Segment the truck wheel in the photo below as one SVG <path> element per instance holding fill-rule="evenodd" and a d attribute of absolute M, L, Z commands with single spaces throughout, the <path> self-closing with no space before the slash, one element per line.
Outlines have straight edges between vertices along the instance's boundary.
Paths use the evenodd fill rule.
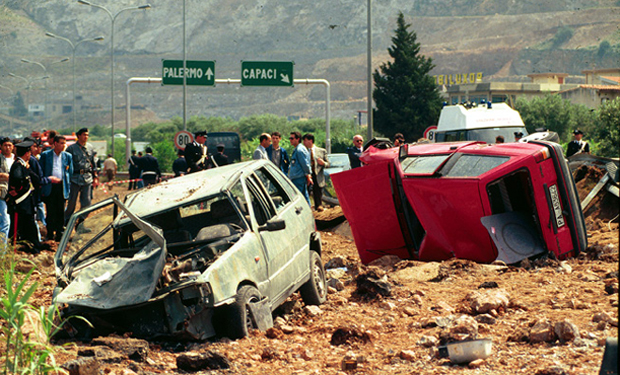
<path fill-rule="evenodd" d="M 326 300 L 327 291 L 324 268 L 319 254 L 314 251 L 310 251 L 310 279 L 300 287 L 300 292 L 302 299 L 306 305 L 319 305 L 325 302 Z"/>
<path fill-rule="evenodd" d="M 227 307 L 227 311 L 223 312 L 227 317 L 222 316 L 225 325 L 224 329 L 225 333 L 224 335 L 232 339 L 239 339 L 248 335 L 250 330 L 256 327 L 250 312 L 249 303 L 259 302 L 261 298 L 260 292 L 252 285 L 243 285 L 238 291 L 233 304 Z"/>

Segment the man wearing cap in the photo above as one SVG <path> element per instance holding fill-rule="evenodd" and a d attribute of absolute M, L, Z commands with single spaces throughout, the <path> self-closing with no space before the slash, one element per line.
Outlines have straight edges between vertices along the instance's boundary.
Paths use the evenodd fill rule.
<path fill-rule="evenodd" d="M 7 204 L 5 200 L 8 190 L 9 173 L 14 160 L 14 156 L 13 151 L 14 145 L 7 136 L 0 141 L 0 244 L 6 243 L 8 242 L 10 226 L 10 218 L 7 207 Z"/>
<path fill-rule="evenodd" d="M 224 154 L 225 145 L 221 143 L 216 145 L 217 152 L 216 154 L 212 156 L 213 162 L 214 162 L 216 166 L 221 166 L 228 165 L 229 163 L 228 156 Z"/>
<path fill-rule="evenodd" d="M 520 140 L 524 135 L 523 133 L 519 131 L 520 132 L 514 132 L 514 142 L 519 142 Z"/>
<path fill-rule="evenodd" d="M 94 159 L 94 150 L 92 145 L 87 142 L 89 137 L 89 132 L 87 128 L 80 128 L 77 133 L 77 142 L 67 147 L 66 152 L 72 155 L 73 169 L 73 173 L 71 176 L 70 193 L 65 212 L 64 219 L 66 225 L 70 217 L 75 211 L 79 194 L 80 205 L 80 209 L 85 209 L 91 205 L 91 193 L 93 183 L 98 184 L 97 168 Z M 81 221 L 85 220 L 84 216 Z"/>
<path fill-rule="evenodd" d="M 147 187 L 158 182 L 160 178 L 161 174 L 157 158 L 155 158 L 152 154 L 153 151 L 151 147 L 146 147 L 145 151 L 146 155 L 140 158 L 139 164 L 141 172 L 141 177 L 144 183 L 145 187 Z"/>
<path fill-rule="evenodd" d="M 132 150 L 131 153 L 132 154 L 127 161 L 129 166 L 129 177 L 130 181 L 129 183 L 128 190 L 137 189 L 138 187 L 138 180 L 140 175 L 140 171 L 138 166 L 139 158 L 136 154 L 136 150 Z"/>
<path fill-rule="evenodd" d="M 37 158 L 40 154 L 40 139 L 30 137 L 26 137 L 24 141 L 32 141 L 31 151 L 31 155 L 29 160 L 30 170 L 38 175 L 40 182 L 40 187 L 35 189 L 36 209 L 35 225 L 37 226 L 37 231 L 40 242 L 41 238 L 39 232 L 39 227 L 37 220 L 41 222 L 43 226 L 47 226 L 41 194 L 41 187 L 42 187 L 51 183 L 49 179 L 43 175 L 43 171 Z"/>
<path fill-rule="evenodd" d="M 18 239 L 29 241 L 32 245 L 31 251 L 36 254 L 40 252 L 41 248 L 38 232 L 35 222 L 36 199 L 35 190 L 39 188 L 40 182 L 39 176 L 30 168 L 29 162 L 31 155 L 31 151 L 32 141 L 25 141 L 15 145 L 17 157 L 11 168 L 9 175 L 7 200 L 9 212 L 11 216 L 11 228 L 10 232 L 13 237 L 13 245 Z"/>
<path fill-rule="evenodd" d="M 205 144 L 207 138 L 206 131 L 198 131 L 194 133 L 194 141 L 191 143 L 186 145 L 184 153 L 185 153 L 185 158 L 189 167 L 189 172 L 187 173 L 192 173 L 206 169 L 208 161 L 207 152 L 207 148 Z"/>
<path fill-rule="evenodd" d="M 574 140 L 569 143 L 567 147 L 567 151 L 566 156 L 567 158 L 574 155 L 582 153 L 590 154 L 590 150 L 588 142 L 582 140 L 584 133 L 578 129 L 574 131 L 573 130 Z"/>
<path fill-rule="evenodd" d="M 44 176 L 49 179 L 50 184 L 43 185 L 41 192 L 47 208 L 47 239 L 59 242 L 62 236 L 64 229 L 64 214 L 65 204 L 70 195 L 71 177 L 73 173 L 73 166 L 72 155 L 65 151 L 66 139 L 63 135 L 56 135 L 50 142 L 51 149 L 45 151 L 41 154 L 40 161 Z"/>

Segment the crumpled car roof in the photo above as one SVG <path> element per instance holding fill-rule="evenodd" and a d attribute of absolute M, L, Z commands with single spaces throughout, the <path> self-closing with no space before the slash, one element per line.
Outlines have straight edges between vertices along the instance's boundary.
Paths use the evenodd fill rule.
<path fill-rule="evenodd" d="M 230 183 L 232 177 L 243 169 L 247 168 L 249 163 L 258 163 L 261 161 L 252 161 L 250 162 L 238 163 L 194 173 L 168 180 L 136 192 L 127 196 L 125 203 L 135 215 L 142 217 L 146 216 L 156 211 L 161 212 L 178 206 L 183 203 L 191 202 L 194 199 L 199 199 L 218 193 Z"/>

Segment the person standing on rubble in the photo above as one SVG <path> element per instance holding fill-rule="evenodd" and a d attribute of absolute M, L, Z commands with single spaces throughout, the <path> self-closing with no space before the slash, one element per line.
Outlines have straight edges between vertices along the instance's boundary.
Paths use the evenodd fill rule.
<path fill-rule="evenodd" d="M 590 150 L 588 142 L 582 139 L 584 134 L 581 130 L 578 129 L 574 131 L 573 130 L 574 140 L 569 143 L 567 147 L 566 158 L 578 154 L 582 153 L 589 154 Z"/>

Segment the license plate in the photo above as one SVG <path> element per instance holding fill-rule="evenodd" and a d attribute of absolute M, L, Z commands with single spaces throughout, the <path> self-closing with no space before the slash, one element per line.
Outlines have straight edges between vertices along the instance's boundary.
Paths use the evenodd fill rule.
<path fill-rule="evenodd" d="M 563 217 L 561 205 L 556 185 L 549 186 L 549 191 L 557 226 L 559 228 L 565 225 L 565 221 Z"/>

